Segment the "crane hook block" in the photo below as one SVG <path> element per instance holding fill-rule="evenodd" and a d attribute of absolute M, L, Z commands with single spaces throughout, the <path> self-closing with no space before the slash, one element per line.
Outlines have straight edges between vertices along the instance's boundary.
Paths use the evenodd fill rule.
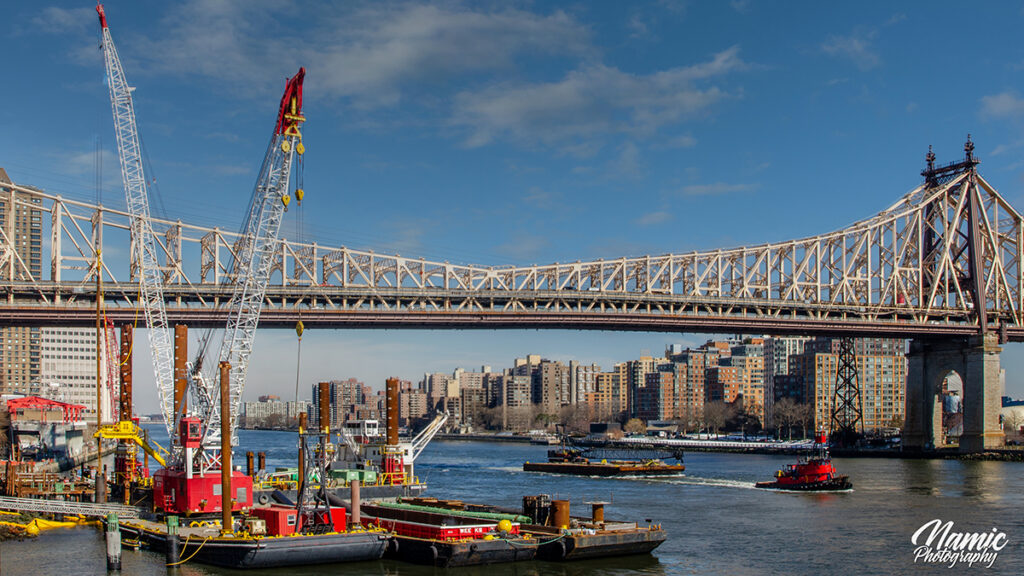
<path fill-rule="evenodd" d="M 288 153 L 291 149 L 291 145 L 289 141 L 287 140 L 283 140 L 281 144 L 281 148 L 284 153 Z"/>
<path fill-rule="evenodd" d="M 303 322 L 300 320 L 295 324 L 295 329 L 297 336 L 301 339 L 304 330 L 304 326 Z"/>
<path fill-rule="evenodd" d="M 286 194 L 282 196 L 282 202 L 286 209 L 290 202 L 291 198 L 289 195 Z"/>
<path fill-rule="evenodd" d="M 297 201 L 301 204 L 302 201 L 304 196 L 304 191 L 302 188 L 298 188 L 297 190 L 296 188 L 295 194 Z"/>
<path fill-rule="evenodd" d="M 296 151 L 299 155 L 303 155 L 305 150 L 304 143 L 300 142 L 296 144 Z"/>

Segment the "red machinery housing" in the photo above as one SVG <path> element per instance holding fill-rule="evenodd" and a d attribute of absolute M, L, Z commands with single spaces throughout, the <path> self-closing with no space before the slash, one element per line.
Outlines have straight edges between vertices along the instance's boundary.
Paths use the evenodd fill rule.
<path fill-rule="evenodd" d="M 210 470 L 205 473 L 193 472 L 189 469 L 173 469 L 163 468 L 154 473 L 154 502 L 156 507 L 166 512 L 185 515 L 215 513 L 221 512 L 223 508 L 222 501 L 221 470 Z M 231 477 L 232 499 L 232 511 L 239 511 L 253 507 L 253 479 L 239 471 L 232 471 Z M 179 444 L 186 452 L 186 463 L 191 461 L 191 450 L 201 449 L 202 435 L 202 427 L 199 418 L 189 417 L 180 419 L 179 432 Z"/>
<path fill-rule="evenodd" d="M 251 516 L 265 520 L 267 528 L 267 536 L 281 536 L 293 534 L 302 527 L 297 525 L 297 509 L 293 507 L 288 507 L 276 505 L 252 509 Z M 331 507 L 330 522 L 336 532 L 345 532 L 347 527 L 347 514 L 345 508 L 339 507 Z M 322 516 L 316 519 L 319 521 L 327 520 L 325 512 L 318 512 Z"/>
<path fill-rule="evenodd" d="M 170 470 L 165 468 L 157 471 L 154 475 L 154 500 L 156 507 L 166 512 L 185 515 L 215 513 L 222 511 L 221 471 L 217 470 L 202 475 L 197 473 L 188 478 L 183 470 Z M 231 485 L 233 492 L 232 510 L 236 511 L 251 508 L 253 491 L 252 478 L 238 471 L 233 471 Z"/>

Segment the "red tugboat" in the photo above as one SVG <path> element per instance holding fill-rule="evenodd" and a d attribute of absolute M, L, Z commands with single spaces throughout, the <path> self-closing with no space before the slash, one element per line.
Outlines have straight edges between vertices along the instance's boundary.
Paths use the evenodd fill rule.
<path fill-rule="evenodd" d="M 852 489 L 852 484 L 846 475 L 837 475 L 836 470 L 832 463 L 827 448 L 825 432 L 818 432 L 816 436 L 812 455 L 808 457 L 803 457 L 795 464 L 788 465 L 782 470 L 777 471 L 775 481 L 757 482 L 754 486 L 758 488 L 802 491 L 839 491 Z"/>

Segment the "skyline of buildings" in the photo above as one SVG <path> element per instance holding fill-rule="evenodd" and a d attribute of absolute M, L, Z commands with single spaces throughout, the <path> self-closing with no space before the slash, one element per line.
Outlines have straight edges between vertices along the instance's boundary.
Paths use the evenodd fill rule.
<path fill-rule="evenodd" d="M 495 369 L 486 364 L 477 371 L 457 368 L 450 373 L 425 373 L 420 381 L 400 380 L 400 425 L 410 426 L 440 410 L 449 413 L 449 429 L 466 431 L 481 428 L 522 430 L 547 427 L 556 423 L 574 423 L 577 427 L 587 422 L 638 418 L 647 422 L 676 421 L 685 431 L 709 427 L 713 418 L 705 413 L 711 403 L 718 403 L 744 418 L 744 424 L 772 429 L 771 407 L 784 398 L 807 405 L 811 429 L 828 428 L 834 393 L 839 341 L 833 338 L 759 337 L 717 339 L 696 347 L 668 345 L 663 356 L 655 357 L 646 352 L 638 358 L 615 364 L 609 371 L 574 360 L 567 363 L 536 355 L 514 358 L 509 368 Z M 878 431 L 903 422 L 906 372 L 905 341 L 892 339 L 855 338 L 864 431 Z M 329 381 L 332 428 L 347 421 L 382 418 L 385 408 L 384 393 L 355 378 Z M 245 402 L 244 415 L 262 418 L 269 414 L 298 417 L 281 403 L 271 407 L 263 396 L 259 402 Z M 316 414 L 311 414 L 310 426 L 316 425 Z"/>

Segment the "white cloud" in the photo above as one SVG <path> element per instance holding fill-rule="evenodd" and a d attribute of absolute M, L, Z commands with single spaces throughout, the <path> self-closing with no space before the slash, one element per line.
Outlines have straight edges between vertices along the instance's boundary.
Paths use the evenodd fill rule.
<path fill-rule="evenodd" d="M 746 14 L 750 12 L 751 8 L 751 0 L 731 0 L 730 5 L 736 12 L 742 14 Z"/>
<path fill-rule="evenodd" d="M 520 261 L 535 259 L 546 252 L 549 246 L 549 242 L 546 238 L 520 230 L 511 234 L 507 242 L 496 247 L 495 252 L 514 259 Z"/>
<path fill-rule="evenodd" d="M 53 34 L 84 33 L 92 26 L 99 30 L 98 17 L 93 7 L 87 7 L 68 9 L 53 7 L 47 7 L 38 15 L 31 19 L 30 24 L 33 29 L 44 34 Z"/>
<path fill-rule="evenodd" d="M 827 54 L 851 60 L 860 70 L 865 71 L 876 67 L 881 63 L 881 59 L 876 50 L 871 46 L 878 32 L 873 30 L 866 32 L 855 32 L 845 36 L 831 36 L 821 45 L 821 49 Z"/>
<path fill-rule="evenodd" d="M 626 28 L 630 31 L 630 37 L 640 39 L 649 38 L 650 36 L 649 28 L 647 23 L 639 13 L 636 13 L 631 16 Z"/>
<path fill-rule="evenodd" d="M 674 216 L 669 212 L 664 210 L 660 210 L 645 214 L 636 219 L 634 223 L 639 226 L 651 226 L 661 224 L 670 221 Z"/>
<path fill-rule="evenodd" d="M 679 148 L 689 148 L 694 147 L 697 143 L 697 139 L 689 134 L 683 134 L 669 139 L 667 146 Z"/>
<path fill-rule="evenodd" d="M 721 182 L 709 184 L 696 184 L 684 186 L 680 192 L 686 196 L 715 196 L 724 195 L 741 192 L 749 192 L 757 189 L 758 184 L 729 184 Z"/>
<path fill-rule="evenodd" d="M 614 173 L 618 176 L 624 176 L 638 178 L 642 176 L 644 172 L 639 150 L 635 143 L 631 141 L 627 141 L 620 146 L 618 158 L 613 164 Z"/>
<path fill-rule="evenodd" d="M 588 30 L 562 11 L 544 15 L 514 9 L 476 10 L 456 4 L 428 5 L 388 2 L 352 8 L 344 3 L 302 8 L 302 30 L 285 27 L 290 15 L 301 11 L 290 4 L 268 0 L 194 0 L 174 11 L 166 20 L 167 36 L 144 45 L 156 71 L 217 77 L 251 90 L 253 79 L 293 74 L 301 62 L 316 80 L 319 94 L 350 99 L 360 107 L 371 108 L 399 103 L 409 85 L 419 82 L 440 82 L 469 73 L 510 68 L 521 55 L 537 53 L 584 54 L 591 49 Z"/>
<path fill-rule="evenodd" d="M 747 66 L 738 56 L 739 49 L 735 46 L 715 55 L 710 61 L 687 67 L 674 68 L 646 75 L 635 75 L 601 64 L 584 65 L 557 81 L 536 83 L 500 83 L 479 91 L 465 91 L 457 95 L 452 123 L 469 131 L 465 144 L 472 147 L 483 146 L 503 136 L 527 144 L 539 143 L 550 146 L 581 144 L 610 133 L 624 133 L 639 137 L 647 136 L 664 127 L 694 116 L 730 96 L 719 86 L 697 87 L 698 82 L 725 75 Z"/>
<path fill-rule="evenodd" d="M 993 95 L 985 96 L 981 98 L 981 113 L 983 117 L 994 118 L 999 118 L 1018 117 L 1024 115 L 1024 99 L 1012 92 L 1007 91 Z"/>

